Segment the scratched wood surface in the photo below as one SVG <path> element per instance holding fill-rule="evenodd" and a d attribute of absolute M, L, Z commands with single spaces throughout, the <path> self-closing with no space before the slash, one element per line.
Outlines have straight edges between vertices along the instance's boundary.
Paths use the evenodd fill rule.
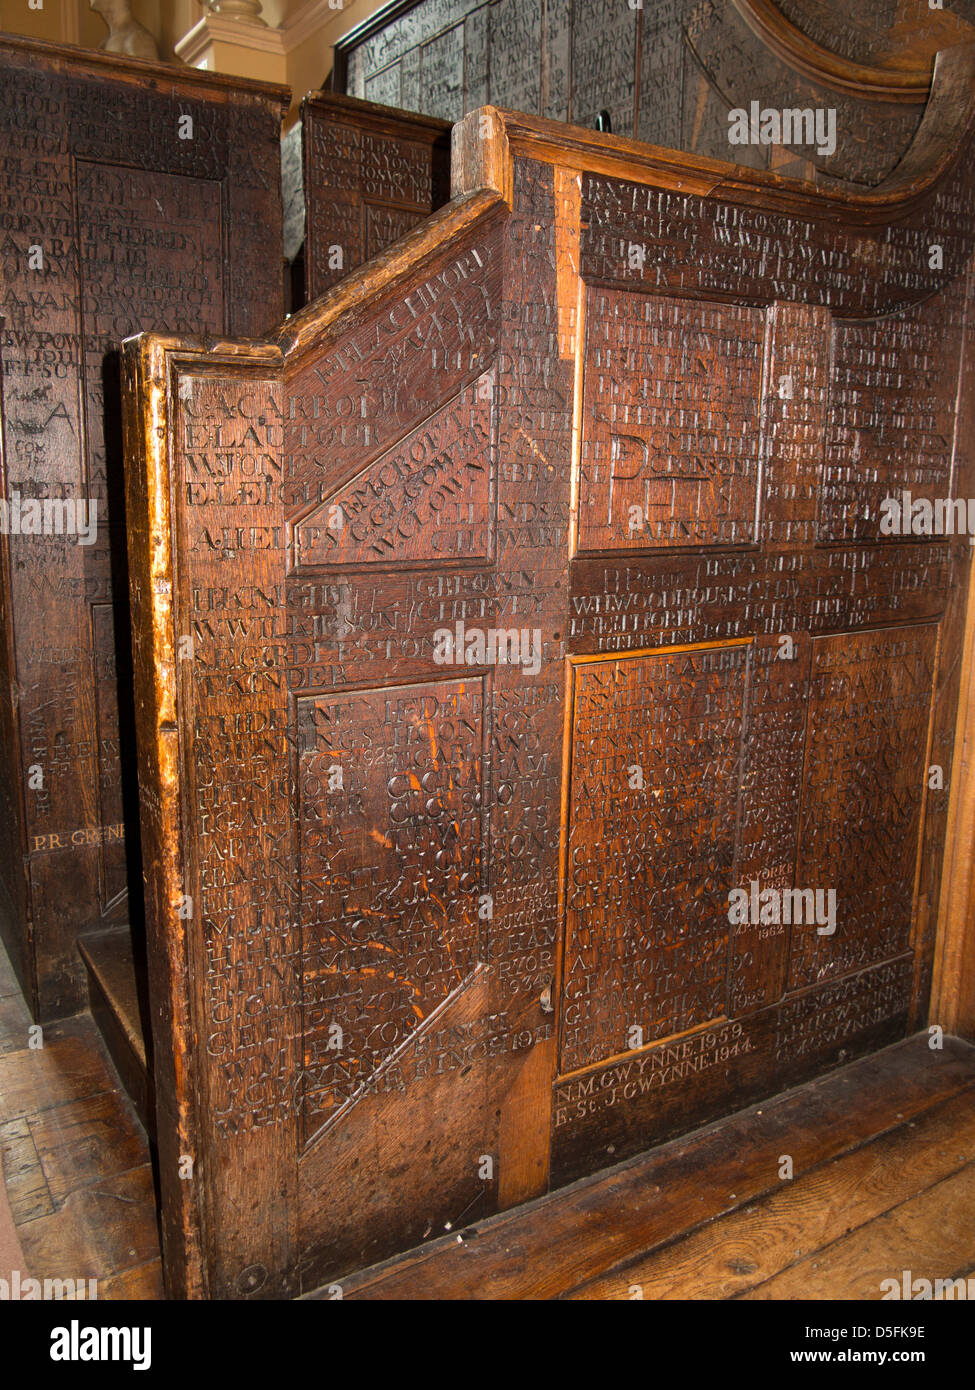
<path fill-rule="evenodd" d="M 80 932 L 127 922 L 129 878 L 141 890 L 136 815 L 118 365 L 118 345 L 132 331 L 174 331 L 190 319 L 204 332 L 254 334 L 268 329 L 281 317 L 279 139 L 283 92 L 279 89 L 5 37 L 0 42 L 2 81 L 2 275 L 3 494 L 9 501 L 50 498 L 85 504 L 76 535 L 59 515 L 45 534 L 11 520 L 2 539 L 0 715 L 0 927 L 34 1015 L 49 1020 L 74 1013 L 86 1002 L 84 971 L 75 943 Z"/>
<path fill-rule="evenodd" d="M 295 289 L 296 307 L 316 298 L 409 231 L 425 217 L 448 201 L 450 194 L 450 125 L 446 122 L 328 92 L 311 93 L 302 101 L 300 119 L 283 140 L 284 200 L 301 227 L 294 230 L 288 255 L 293 258 L 300 244 L 300 282 Z"/>
<path fill-rule="evenodd" d="M 919 129 L 936 52 L 975 39 L 975 9 L 970 0 L 933 10 L 922 0 L 870 0 L 855 7 L 829 0 L 657 0 L 637 6 L 606 0 L 441 0 L 393 1 L 344 37 L 337 46 L 333 86 L 351 95 L 455 121 L 485 103 L 593 127 L 600 112 L 609 112 L 613 132 L 702 155 L 853 186 L 879 182 L 899 161 Z M 837 112 L 836 149 L 785 143 L 728 146 L 729 110 L 749 107 L 754 99 L 762 109 L 831 107 Z"/>
<path fill-rule="evenodd" d="M 157 1071 L 167 1276 L 174 1293 L 242 1297 L 288 1296 L 535 1196 L 904 1037 L 928 1021 L 970 555 L 967 535 L 886 536 L 880 522 L 887 494 L 946 499 L 972 490 L 966 437 L 971 409 L 972 50 L 941 55 L 924 121 L 896 177 L 868 194 L 846 194 L 487 107 L 454 130 L 453 201 L 259 343 L 148 336 L 127 343 L 124 370 L 137 695 L 152 987 L 169 1041 Z M 731 915 L 732 893 L 759 893 L 820 894 L 827 916 Z M 180 1154 L 194 1157 L 193 1181 L 178 1177 Z"/>
<path fill-rule="evenodd" d="M 904 1042 L 820 1080 L 563 1190 L 488 1220 L 340 1280 L 341 1297 L 347 1300 L 623 1300 L 763 1298 L 880 1300 L 883 1281 L 909 1268 L 921 1277 L 948 1279 L 972 1264 L 975 1157 L 972 1116 L 975 1049 L 954 1039 L 937 1055 L 922 1037 Z M 940 1220 L 922 1225 L 914 1215 L 936 1209 Z M 308 1296 L 334 1299 L 338 1290 L 326 1286 Z M 792 1159 L 792 1177 L 783 1176 L 784 1156 Z"/>

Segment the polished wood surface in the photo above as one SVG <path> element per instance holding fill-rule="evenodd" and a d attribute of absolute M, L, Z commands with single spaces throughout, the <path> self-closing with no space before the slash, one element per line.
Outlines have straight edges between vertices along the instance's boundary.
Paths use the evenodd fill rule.
<path fill-rule="evenodd" d="M 192 1296 L 285 1297 L 544 1192 L 904 1037 L 927 1021 L 950 791 L 970 553 L 966 535 L 884 537 L 878 526 L 885 495 L 966 496 L 971 461 L 951 450 L 970 413 L 973 51 L 943 53 L 916 140 L 894 175 L 872 192 L 848 194 L 489 107 L 454 131 L 453 201 L 260 343 L 146 336 L 125 345 L 124 384 L 143 835 L 157 1044 L 164 1244 L 170 1290 Z M 831 921 L 730 917 L 734 889 L 834 893 Z"/>

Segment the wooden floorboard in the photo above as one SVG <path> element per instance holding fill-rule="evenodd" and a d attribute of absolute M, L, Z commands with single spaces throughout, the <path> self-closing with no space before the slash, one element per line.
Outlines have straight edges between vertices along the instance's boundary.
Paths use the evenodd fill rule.
<path fill-rule="evenodd" d="M 10 1207 L 26 1265 L 23 1275 L 39 1279 L 98 1279 L 97 1298 L 161 1298 L 162 1290 L 155 1194 L 147 1139 L 90 1016 L 83 1015 L 43 1028 L 40 1040 L 29 1032 L 30 1020 L 5 957 L 0 968 L 0 1155 Z"/>
<path fill-rule="evenodd" d="M 809 1172 L 780 1180 L 779 1189 L 757 1204 L 750 1205 L 658 1249 L 597 1280 L 588 1281 L 568 1296 L 577 1299 L 722 1299 L 741 1294 L 802 1259 L 810 1249 L 819 1250 L 975 1160 L 975 1093 L 970 1089 L 895 1130 L 882 1135 Z"/>
<path fill-rule="evenodd" d="M 902 1283 L 903 1270 L 930 1281 L 949 1278 L 970 1264 L 975 1240 L 975 1163 L 968 1163 L 955 1173 L 894 1207 L 876 1220 L 825 1246 L 741 1296 L 750 1299 L 873 1300 L 883 1298 L 883 1281 L 893 1278 Z"/>

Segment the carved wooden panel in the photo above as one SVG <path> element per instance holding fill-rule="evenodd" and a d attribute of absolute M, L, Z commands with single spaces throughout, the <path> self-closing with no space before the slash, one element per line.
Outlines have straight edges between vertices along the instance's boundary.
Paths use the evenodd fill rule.
<path fill-rule="evenodd" d="M 362 276 L 353 298 L 336 291 L 257 344 L 147 338 L 126 347 L 127 436 L 142 460 L 129 479 L 141 764 L 155 986 L 173 1000 L 172 1065 L 157 1076 L 173 1119 L 161 1153 L 173 1290 L 256 1297 L 303 1291 L 572 1179 L 897 1039 L 926 1022 L 958 692 L 958 648 L 971 555 L 968 535 L 887 535 L 880 523 L 888 487 L 965 497 L 973 482 L 965 435 L 971 415 L 971 155 L 970 58 L 955 58 L 907 191 L 855 198 L 654 152 L 533 119 L 477 112 L 455 132 L 455 199 Z M 199 1189 L 177 1180 L 178 1153 L 198 1154 Z"/>
<path fill-rule="evenodd" d="M 32 1007 L 44 1019 L 74 1012 L 86 997 L 75 937 L 103 920 L 126 921 L 127 823 L 135 813 L 134 786 L 124 786 L 123 757 L 134 758 L 131 714 L 116 692 L 130 687 L 117 350 L 124 337 L 145 327 L 173 334 L 190 319 L 206 332 L 261 332 L 280 315 L 280 204 L 276 159 L 281 97 L 276 89 L 187 75 L 4 38 L 0 48 L 5 93 L 2 120 L 4 494 L 10 503 L 57 498 L 75 511 L 36 533 L 11 516 L 4 557 L 5 730 L 2 775 L 16 852 L 3 856 L 4 932 Z"/>
<path fill-rule="evenodd" d="M 837 941 L 807 929 L 791 932 L 787 988 L 794 989 L 862 969 L 910 949 L 919 832 L 927 777 L 926 754 L 937 663 L 938 632 L 935 623 L 815 638 L 811 645 L 804 774 L 798 829 L 797 882 L 833 884 L 844 909 L 844 931 Z"/>
<path fill-rule="evenodd" d="M 478 896 L 484 872 L 483 719 L 486 686 L 483 678 L 422 683 L 300 699 L 297 714 L 303 740 L 300 763 L 302 940 L 305 1067 L 302 1116 L 306 1141 L 314 1136 L 333 1111 L 355 1095 L 437 1007 L 472 976 L 481 957 Z M 343 1048 L 333 1045 L 340 1028 Z"/>
<path fill-rule="evenodd" d="M 285 139 L 286 151 L 300 143 L 301 159 L 287 158 L 284 167 L 292 173 L 285 183 L 285 200 L 304 205 L 304 283 L 300 302 L 315 299 L 364 262 L 376 256 L 449 199 L 449 123 L 325 92 L 307 96 L 302 104 L 300 123 Z M 295 232 L 290 256 L 294 256 L 302 239 Z"/>
<path fill-rule="evenodd" d="M 895 169 L 919 129 L 936 51 L 975 39 L 975 9 L 968 3 L 932 11 L 925 0 L 872 0 L 851 10 L 830 0 L 651 0 L 640 5 L 611 0 L 426 0 L 405 6 L 397 0 L 352 31 L 336 46 L 336 82 L 340 91 L 454 121 L 485 103 L 594 128 L 599 113 L 608 110 L 615 133 L 714 158 L 830 182 L 874 185 Z M 753 100 L 761 110 L 832 110 L 836 123 L 835 147 L 798 137 L 730 144 L 729 111 L 750 111 Z"/>
<path fill-rule="evenodd" d="M 579 552 L 655 546 L 730 545 L 755 542 L 762 462 L 767 324 L 764 310 L 611 291 L 594 292 L 589 302 L 578 538 Z"/>
<path fill-rule="evenodd" d="M 727 905 L 739 866 L 737 807 L 739 795 L 749 652 L 743 644 L 575 662 L 571 740 L 573 760 L 568 847 L 570 884 L 566 904 L 561 1070 L 568 1073 L 628 1051 L 635 1027 L 644 1042 L 682 1033 L 727 1014 L 730 940 Z"/>
<path fill-rule="evenodd" d="M 975 4 L 970 0 L 954 0 L 950 6 L 932 6 L 928 0 L 885 0 L 854 8 L 839 4 L 834 0 L 776 0 L 776 6 L 784 17 L 816 44 L 863 64 L 878 62 L 895 66 L 898 61 L 903 65 L 908 57 L 919 63 L 955 42 L 970 42 L 975 34 Z"/>
<path fill-rule="evenodd" d="M 882 531 L 883 501 L 907 488 L 918 498 L 945 498 L 966 488 L 951 463 L 970 281 L 966 273 L 913 309 L 927 260 L 903 223 L 904 253 L 855 284 L 843 261 L 865 233 L 834 227 L 819 267 L 815 223 L 801 252 L 791 224 L 767 213 L 744 234 L 698 238 L 704 220 L 749 225 L 751 214 L 714 198 L 681 206 L 682 247 L 668 230 L 679 196 L 583 175 L 581 265 L 598 286 L 587 294 L 580 445 L 578 546 L 570 578 L 575 716 L 568 847 L 583 866 L 567 892 L 561 1078 L 555 1084 L 554 1179 L 579 1175 L 599 1149 L 621 1155 L 718 1112 L 711 1102 L 727 1087 L 739 1101 L 871 1046 L 922 1018 L 931 969 L 929 946 L 946 804 L 939 753 L 950 736 L 953 677 L 943 654 L 958 635 L 957 574 L 969 564 L 965 537 L 934 536 L 910 543 Z M 609 323 L 631 344 L 633 313 L 605 312 L 636 278 L 660 319 L 676 305 L 693 329 L 713 310 L 715 334 L 702 396 L 677 419 L 690 425 L 681 456 L 685 467 L 730 424 L 743 439 L 736 463 L 751 452 L 740 421 L 758 394 L 757 506 L 753 533 L 728 532 L 707 556 L 708 537 L 685 529 L 708 518 L 708 508 L 682 508 L 678 492 L 660 515 L 685 523 L 684 549 L 653 524 L 652 459 L 668 455 L 651 429 L 674 406 L 673 391 L 694 389 L 693 359 L 678 338 L 661 340 L 676 381 L 655 366 L 658 337 L 598 377 Z M 601 456 L 599 427 L 605 419 L 635 421 L 645 440 L 604 477 L 638 473 L 635 526 L 600 538 L 601 561 L 586 557 L 588 527 L 604 518 L 605 497 L 586 483 Z M 733 245 L 739 295 L 763 299 L 747 268 L 754 253 L 765 265 L 767 318 L 758 393 L 735 376 L 756 337 L 744 310 L 726 302 L 735 291 L 721 244 Z M 969 195 L 960 169 L 935 194 L 926 225 L 950 230 Z M 609 667 L 622 688 L 610 713 L 590 715 L 579 673 L 596 680 Z M 700 692 L 695 659 L 741 664 L 740 689 Z M 604 845 L 616 866 L 601 889 L 587 857 Z M 683 684 L 658 696 L 653 677 L 684 660 Z M 745 917 L 730 917 L 731 884 L 744 894 Z M 649 687 L 630 722 L 637 671 Z M 891 300 L 902 305 L 893 317 L 872 316 Z M 671 835 L 680 847 L 669 885 Z M 602 399 L 602 381 L 624 402 Z"/>

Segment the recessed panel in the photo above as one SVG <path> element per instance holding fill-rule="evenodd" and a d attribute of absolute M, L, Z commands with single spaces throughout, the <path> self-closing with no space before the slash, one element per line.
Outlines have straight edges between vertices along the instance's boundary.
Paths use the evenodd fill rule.
<path fill-rule="evenodd" d="M 447 561 L 488 559 L 493 552 L 495 500 L 494 439 L 495 430 L 494 389 L 495 373 L 492 369 L 458 394 L 435 415 L 339 489 L 295 526 L 298 565 L 365 565 L 395 561 Z"/>
<path fill-rule="evenodd" d="M 933 625 L 837 635 L 813 640 L 797 874 L 798 885 L 835 895 L 835 922 L 792 927 L 789 987 L 798 988 L 890 958 L 910 948 L 919 833 L 925 786 L 928 736 L 938 630 Z"/>
<path fill-rule="evenodd" d="M 733 305 L 701 303 L 624 291 L 590 289 L 588 296 L 578 522 L 578 552 L 633 550 L 692 545 L 737 545 L 755 542 L 763 450 L 762 397 L 766 333 L 766 311 Z"/>
<path fill-rule="evenodd" d="M 924 303 L 902 317 L 895 341 L 885 320 L 833 325 L 829 370 L 829 417 L 818 513 L 818 539 L 824 542 L 881 540 L 885 534 L 884 502 L 892 498 L 901 508 L 908 492 L 906 535 L 911 536 L 912 501 L 950 499 L 953 490 L 954 426 L 964 304 L 964 281 L 954 283 L 942 298 Z"/>
<path fill-rule="evenodd" d="M 305 1076 L 303 1109 L 306 1133 L 315 1132 L 333 1108 L 352 1096 L 433 1010 L 470 977 L 478 961 L 478 899 L 482 875 L 482 756 L 483 680 L 477 677 L 307 697 L 299 702 L 299 816 Z"/>
<path fill-rule="evenodd" d="M 566 1073 L 718 1017 L 726 1011 L 728 987 L 728 896 L 736 871 L 747 645 L 736 645 L 579 663 L 574 668 L 562 1048 L 562 1070 Z"/>

